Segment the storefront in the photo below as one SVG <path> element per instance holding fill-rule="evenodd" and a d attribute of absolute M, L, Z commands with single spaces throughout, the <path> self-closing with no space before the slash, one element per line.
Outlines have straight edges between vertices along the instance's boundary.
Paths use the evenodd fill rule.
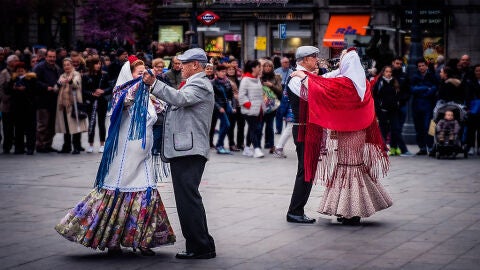
<path fill-rule="evenodd" d="M 446 41 L 444 27 L 445 17 L 443 9 L 441 6 L 423 6 L 418 10 L 420 29 L 421 27 L 422 40 L 423 56 L 426 60 L 435 63 L 438 55 L 445 55 Z M 412 25 L 413 9 L 405 9 L 403 14 L 402 27 L 404 29 L 411 29 Z M 408 31 L 403 40 L 402 51 L 403 55 L 408 58 L 411 36 L 410 31 Z"/>

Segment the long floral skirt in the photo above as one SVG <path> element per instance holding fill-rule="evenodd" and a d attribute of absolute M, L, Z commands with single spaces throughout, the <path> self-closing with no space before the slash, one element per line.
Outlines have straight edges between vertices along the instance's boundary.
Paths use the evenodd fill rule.
<path fill-rule="evenodd" d="M 338 160 L 331 166 L 335 166 L 329 180 L 331 184 L 327 186 L 324 192 L 318 213 L 329 215 L 340 216 L 347 218 L 355 216 L 364 217 L 368 217 L 376 212 L 389 207 L 393 204 L 390 196 L 375 176 L 372 176 L 371 171 L 367 165 L 370 162 L 366 162 L 370 155 L 365 142 L 365 131 L 358 131 L 354 132 L 337 132 L 337 140 L 338 147 L 334 147 L 338 152 Z"/>
<path fill-rule="evenodd" d="M 87 247 L 103 250 L 106 248 L 117 248 L 121 246 L 137 248 L 139 247 L 148 248 L 152 248 L 163 245 L 174 243 L 176 239 L 160 196 L 156 189 L 152 189 L 150 201 L 148 203 L 146 191 L 136 192 L 119 192 L 115 200 L 115 191 L 103 189 L 99 191 L 94 189 L 80 202 L 72 209 L 66 215 L 55 228 L 57 232 L 68 240 L 79 243 Z"/>

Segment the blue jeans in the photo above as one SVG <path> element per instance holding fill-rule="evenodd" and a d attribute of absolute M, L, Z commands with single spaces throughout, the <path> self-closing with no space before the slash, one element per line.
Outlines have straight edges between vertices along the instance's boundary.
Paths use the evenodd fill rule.
<path fill-rule="evenodd" d="M 415 103 L 413 103 L 413 108 L 412 108 L 414 124 L 415 129 L 416 133 L 416 138 L 417 144 L 420 150 L 430 150 L 433 145 L 433 137 L 428 134 L 429 125 L 433 115 L 433 108 L 425 106 L 415 106 Z"/>
<path fill-rule="evenodd" d="M 224 113 L 216 112 L 219 120 L 220 120 L 220 125 L 217 143 L 216 146 L 217 147 L 223 147 L 224 145 L 224 140 L 226 136 L 229 129 L 230 123 L 228 117 L 228 115 L 225 111 Z"/>
<path fill-rule="evenodd" d="M 276 128 L 276 132 L 280 134 L 282 132 L 283 128 L 283 120 L 284 114 L 282 113 L 280 109 L 279 108 L 276 112 L 275 119 Z"/>

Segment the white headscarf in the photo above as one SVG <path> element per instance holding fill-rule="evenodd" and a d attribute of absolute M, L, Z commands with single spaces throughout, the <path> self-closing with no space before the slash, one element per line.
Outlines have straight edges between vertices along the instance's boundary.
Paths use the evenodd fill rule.
<path fill-rule="evenodd" d="M 340 66 L 339 68 L 340 72 L 339 76 L 344 76 L 352 80 L 353 84 L 354 84 L 361 101 L 363 101 L 366 90 L 366 76 L 362 65 L 359 57 L 356 51 L 352 49 L 352 51 L 346 53 L 341 56 L 340 61 Z"/>
<path fill-rule="evenodd" d="M 130 69 L 130 62 L 128 61 L 126 61 L 122 67 L 116 82 L 115 87 L 116 87 L 125 83 L 133 79 L 132 73 Z"/>

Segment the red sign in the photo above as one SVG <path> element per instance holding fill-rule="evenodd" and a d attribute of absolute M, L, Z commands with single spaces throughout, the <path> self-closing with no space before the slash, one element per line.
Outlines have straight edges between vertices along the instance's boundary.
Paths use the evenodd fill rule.
<path fill-rule="evenodd" d="M 197 16 L 197 20 L 203 24 L 207 26 L 213 25 L 216 22 L 221 18 L 218 15 L 211 11 L 206 11 L 201 14 Z"/>

